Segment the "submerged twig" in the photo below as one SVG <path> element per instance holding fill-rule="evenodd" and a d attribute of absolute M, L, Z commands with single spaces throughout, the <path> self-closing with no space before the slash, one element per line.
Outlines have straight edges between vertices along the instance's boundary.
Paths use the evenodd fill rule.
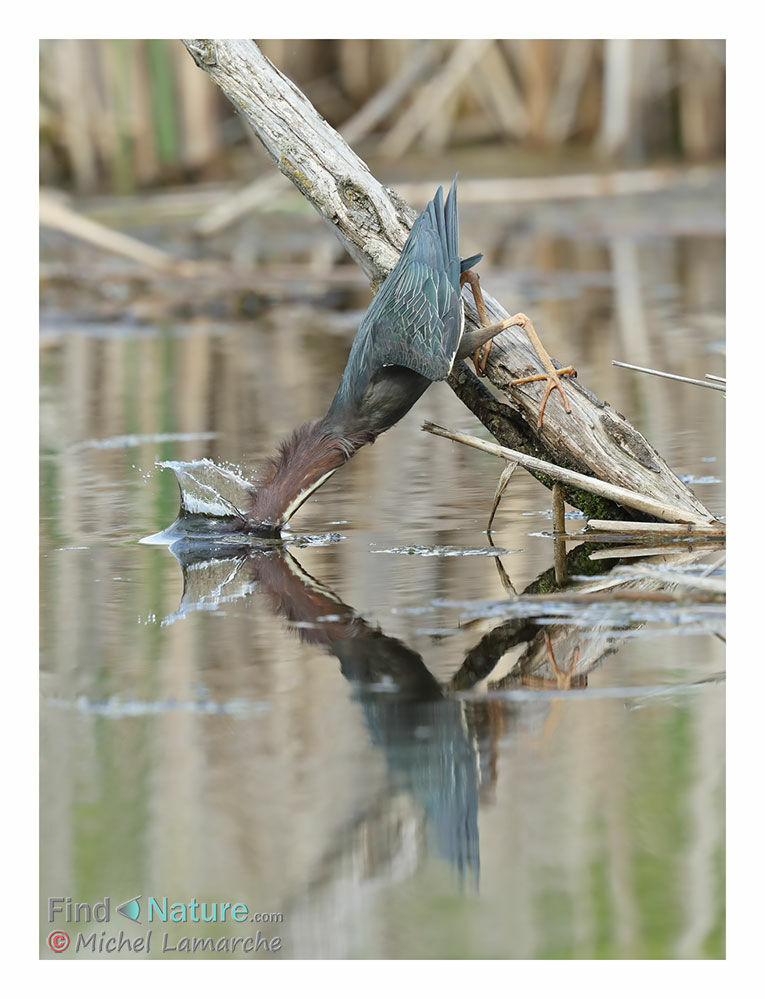
<path fill-rule="evenodd" d="M 479 449 L 508 461 L 515 461 L 528 470 L 543 474 L 552 479 L 583 489 L 621 505 L 655 516 L 664 521 L 675 521 L 684 524 L 702 525 L 709 522 L 688 511 L 658 502 L 642 494 L 575 472 L 511 449 L 472 436 L 451 431 L 426 421 L 422 429 L 430 433 Z"/>

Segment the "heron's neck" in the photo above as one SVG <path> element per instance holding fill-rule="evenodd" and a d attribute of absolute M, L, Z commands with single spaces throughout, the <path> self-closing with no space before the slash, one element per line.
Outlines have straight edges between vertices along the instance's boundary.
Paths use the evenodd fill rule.
<path fill-rule="evenodd" d="M 279 448 L 277 455 L 270 459 L 263 475 L 255 490 L 253 503 L 248 518 L 253 526 L 279 532 L 301 505 L 339 468 L 344 464 L 364 445 L 374 440 L 374 435 L 365 432 L 346 435 L 329 424 L 326 418 L 310 422 L 297 429 Z"/>

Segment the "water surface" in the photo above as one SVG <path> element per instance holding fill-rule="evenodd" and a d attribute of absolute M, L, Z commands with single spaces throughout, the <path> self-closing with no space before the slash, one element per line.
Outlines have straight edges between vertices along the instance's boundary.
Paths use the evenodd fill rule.
<path fill-rule="evenodd" d="M 208 458 L 245 470 L 293 427 L 325 411 L 345 361 L 356 320 L 305 303 L 262 308 L 254 318 L 143 321 L 44 311 L 41 338 L 41 634 L 42 896 L 226 900 L 280 914 L 281 957 L 695 958 L 723 956 L 724 622 L 720 607 L 691 600 L 686 605 L 511 605 L 553 564 L 549 493 L 519 469 L 494 521 L 502 569 L 489 550 L 484 527 L 500 468 L 495 459 L 420 432 L 422 421 L 484 432 L 444 384 L 433 386 L 406 419 L 332 478 L 296 516 L 287 548 L 149 546 L 136 543 L 171 524 L 179 508 L 173 472 L 155 463 Z M 486 286 L 509 307 L 530 313 L 554 356 L 576 365 L 584 383 L 631 418 L 715 513 L 724 514 L 724 403 L 720 395 L 611 368 L 611 357 L 696 376 L 723 372 L 723 241 L 714 225 L 661 227 L 661 211 L 651 202 L 638 229 L 618 219 L 584 235 L 545 215 L 486 247 L 487 221 L 466 210 L 463 245 L 488 249 Z M 671 565 L 722 578 L 716 552 L 668 555 Z M 171 937 L 217 929 L 171 926 Z"/>

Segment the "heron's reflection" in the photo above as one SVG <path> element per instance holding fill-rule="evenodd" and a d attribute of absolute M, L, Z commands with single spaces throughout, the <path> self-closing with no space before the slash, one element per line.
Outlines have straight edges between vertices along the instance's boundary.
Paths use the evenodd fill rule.
<path fill-rule="evenodd" d="M 173 617 L 242 596 L 256 585 L 260 595 L 267 598 L 274 613 L 301 627 L 294 629 L 302 642 L 323 646 L 339 661 L 342 674 L 348 679 L 361 706 L 372 743 L 385 753 L 392 793 L 406 792 L 424 812 L 426 837 L 463 878 L 477 885 L 480 866 L 477 815 L 481 770 L 478 745 L 467 719 L 471 706 L 447 696 L 416 651 L 372 625 L 306 571 L 286 548 L 272 545 L 261 547 L 234 544 L 212 545 L 202 539 L 181 539 L 169 547 L 184 571 L 184 591 L 180 607 Z"/>
<path fill-rule="evenodd" d="M 384 801 L 363 813 L 332 850 L 362 853 L 369 878 L 383 870 L 413 871 L 424 852 L 439 854 L 468 882 L 477 886 L 480 866 L 478 807 L 496 780 L 499 740 L 514 737 L 530 725 L 546 734 L 557 725 L 555 692 L 587 687 L 588 677 L 618 648 L 627 632 L 643 625 L 641 613 L 608 610 L 607 597 L 640 597 L 672 586 L 648 574 L 619 575 L 615 560 L 592 557 L 598 546 L 583 544 L 566 555 L 568 580 L 557 617 L 550 602 L 534 608 L 533 597 L 550 597 L 561 590 L 553 567 L 499 608 L 502 623 L 482 633 L 447 684 L 438 683 L 416 651 L 374 626 L 304 569 L 283 544 L 242 542 L 232 537 L 178 535 L 169 548 L 183 568 L 184 590 L 179 609 L 165 623 L 198 609 L 215 608 L 255 592 L 269 603 L 273 613 L 291 623 L 300 641 L 323 647 L 336 658 L 361 707 L 371 742 L 385 754 L 389 791 Z M 517 648 L 519 653 L 507 673 L 489 683 L 488 696 L 470 699 L 464 693 L 491 676 L 506 653 Z M 564 602 L 600 593 L 597 603 L 576 605 L 583 610 L 565 614 Z M 520 687 L 538 692 L 521 700 L 506 696 Z M 320 868 L 325 872 L 335 867 L 333 853 Z M 691 552 L 672 556 L 687 561 L 697 558 Z M 411 831 L 413 806 L 418 816 Z M 492 614 L 477 620 L 484 626 Z"/>

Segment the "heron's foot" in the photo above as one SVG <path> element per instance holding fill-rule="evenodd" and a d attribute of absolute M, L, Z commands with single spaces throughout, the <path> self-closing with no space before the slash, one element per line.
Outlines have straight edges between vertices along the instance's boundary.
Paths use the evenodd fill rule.
<path fill-rule="evenodd" d="M 537 429 L 543 428 L 543 420 L 547 402 L 553 390 L 557 389 L 561 396 L 566 414 L 571 414 L 571 408 L 560 381 L 558 375 L 565 374 L 576 376 L 576 370 L 571 367 L 561 369 L 557 369 L 555 374 L 541 374 L 520 379 L 515 380 L 511 382 L 513 386 L 539 380 L 547 380 L 547 385 L 538 411 Z"/>
<path fill-rule="evenodd" d="M 553 650 L 551 641 L 548 632 L 544 631 L 544 636 L 548 661 L 555 677 L 555 682 L 558 690 L 563 690 L 572 689 L 574 678 L 574 671 L 578 662 L 580 651 L 578 645 L 573 652 L 569 664 L 568 669 L 563 672 L 558 665 Z"/>
<path fill-rule="evenodd" d="M 472 353 L 476 373 L 480 378 L 485 375 L 493 337 L 499 333 L 513 326 L 519 326 L 525 330 L 541 362 L 545 374 L 516 380 L 511 384 L 516 385 L 546 378 L 548 383 L 540 407 L 538 419 L 538 428 L 542 427 L 545 408 L 551 392 L 556 388 L 560 393 L 566 413 L 572 412 L 559 378 L 560 374 L 576 375 L 576 371 L 571 367 L 556 370 L 550 357 L 538 336 L 529 317 L 521 313 L 492 324 L 487 311 L 480 285 L 480 279 L 475 271 L 469 269 L 460 274 L 460 288 L 466 284 L 470 285 L 481 324 L 481 328 L 468 334 L 463 334 L 463 348 L 465 352 L 460 356 L 467 356 Z"/>
<path fill-rule="evenodd" d="M 541 380 L 546 380 L 547 384 L 540 406 L 537 425 L 538 429 L 542 428 L 545 409 L 549 398 L 553 390 L 557 389 L 560 394 L 565 412 L 570 415 L 571 408 L 562 386 L 559 376 L 564 375 L 576 376 L 576 371 L 572 366 L 556 369 L 537 334 L 529 317 L 522 313 L 518 313 L 506 321 L 508 326 L 515 325 L 519 326 L 525 330 L 545 370 L 544 373 L 513 380 L 511 384 L 515 386 Z"/>
<path fill-rule="evenodd" d="M 553 651 L 551 640 L 547 631 L 543 631 L 547 660 L 552 672 L 553 676 L 528 675 L 524 679 L 524 685 L 537 689 L 568 690 L 587 686 L 587 674 L 575 676 L 575 670 L 579 660 L 580 650 L 578 646 L 573 650 L 567 670 L 563 670 L 559 667 Z"/>
<path fill-rule="evenodd" d="M 556 370 L 554 375 L 543 373 L 518 379 L 512 381 L 511 385 L 515 386 L 543 380 L 547 381 L 546 389 L 540 405 L 537 425 L 538 429 L 542 428 L 544 414 L 547 402 L 553 390 L 557 388 L 561 395 L 566 413 L 571 414 L 571 409 L 558 376 L 565 375 L 576 377 L 577 371 L 572 365 Z"/>

